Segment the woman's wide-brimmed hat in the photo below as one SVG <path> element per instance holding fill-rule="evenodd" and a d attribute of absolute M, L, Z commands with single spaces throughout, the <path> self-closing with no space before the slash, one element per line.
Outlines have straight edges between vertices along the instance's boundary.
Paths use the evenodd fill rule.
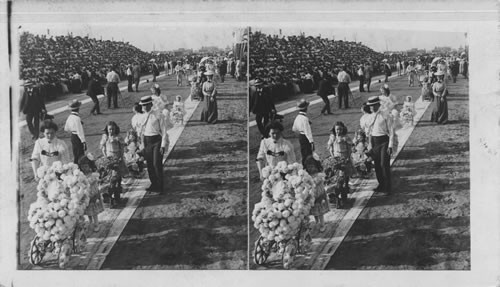
<path fill-rule="evenodd" d="M 388 60 L 387 59 L 383 59 L 382 62 L 387 62 Z"/>
<path fill-rule="evenodd" d="M 210 71 L 205 72 L 204 75 L 208 76 L 212 75 L 213 77 L 214 73 L 215 72 L 208 70 Z"/>
<path fill-rule="evenodd" d="M 82 103 L 78 100 L 74 100 L 68 104 L 68 107 L 73 110 L 76 109 L 78 109 L 81 105 Z"/>
<path fill-rule="evenodd" d="M 303 99 L 297 103 L 297 107 L 299 110 L 306 109 L 309 105 L 310 104 L 307 100 Z"/>
<path fill-rule="evenodd" d="M 380 104 L 380 100 L 379 96 L 373 96 L 369 98 L 367 103 L 365 103 L 369 106 L 376 105 L 376 104 Z"/>
<path fill-rule="evenodd" d="M 152 103 L 153 101 L 151 96 L 145 96 L 141 97 L 141 101 L 140 99 L 139 105 L 146 105 Z"/>
<path fill-rule="evenodd" d="M 440 76 L 444 75 L 444 72 L 440 70 L 439 70 L 433 74 L 436 76 Z"/>

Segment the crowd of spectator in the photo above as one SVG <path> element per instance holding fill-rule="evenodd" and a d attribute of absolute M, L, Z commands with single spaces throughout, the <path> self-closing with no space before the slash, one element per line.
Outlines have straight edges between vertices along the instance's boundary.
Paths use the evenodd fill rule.
<path fill-rule="evenodd" d="M 143 75 L 152 73 L 154 69 L 161 71 L 167 67 L 173 70 L 180 60 L 183 65 L 188 64 L 194 69 L 202 58 L 208 54 L 175 55 L 168 53 L 145 52 L 127 42 L 106 40 L 100 40 L 87 37 L 75 36 L 71 34 L 59 36 L 35 35 L 25 31 L 20 38 L 20 79 L 34 82 L 43 87 L 46 95 L 49 99 L 68 92 L 79 93 L 87 88 L 93 72 L 105 83 L 105 76 L 113 67 L 118 74 L 121 80 L 127 79 L 127 65 L 137 63 L 140 67 L 140 73 Z"/>
<path fill-rule="evenodd" d="M 297 84 L 302 92 L 306 93 L 316 89 L 323 73 L 336 73 L 341 67 L 345 66 L 352 79 L 357 79 L 357 70 L 359 64 L 371 63 L 374 74 L 382 72 L 384 55 L 360 43 L 340 40 L 331 40 L 326 38 L 301 35 L 287 36 L 269 35 L 258 31 L 250 34 L 250 78 L 259 78 L 266 82 L 268 86 L 279 87 L 289 87 L 293 83 Z"/>

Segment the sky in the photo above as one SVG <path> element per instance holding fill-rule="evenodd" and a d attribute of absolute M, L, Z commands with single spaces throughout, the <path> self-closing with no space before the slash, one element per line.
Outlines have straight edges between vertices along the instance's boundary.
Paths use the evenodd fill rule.
<path fill-rule="evenodd" d="M 241 30 L 241 27 L 227 26 L 206 27 L 202 26 L 158 26 L 151 23 L 124 27 L 123 25 L 87 24 L 50 25 L 46 24 L 26 24 L 21 26 L 20 31 L 27 31 L 37 34 L 47 34 L 48 29 L 51 35 L 64 35 L 71 31 L 75 35 L 86 36 L 106 40 L 128 41 L 133 45 L 145 51 L 162 51 L 186 48 L 198 49 L 204 46 L 216 46 L 220 48 L 231 47 L 234 41 L 233 32 Z M 431 50 L 435 47 L 448 46 L 455 48 L 464 47 L 467 39 L 462 32 L 410 31 L 373 29 L 360 28 L 356 29 L 301 27 L 289 27 L 267 26 L 263 27 L 253 26 L 251 30 L 257 30 L 270 34 L 279 34 L 281 29 L 282 35 L 297 35 L 303 32 L 308 36 L 320 36 L 340 40 L 344 40 L 361 42 L 378 52 L 388 51 L 401 51 L 415 48 Z"/>
<path fill-rule="evenodd" d="M 70 31 L 75 36 L 85 36 L 88 34 L 90 38 L 120 41 L 131 42 L 129 43 L 144 51 L 165 51 L 174 50 L 180 48 L 193 49 L 197 50 L 203 46 L 215 46 L 223 49 L 228 46 L 232 47 L 234 41 L 233 32 L 238 32 L 240 28 L 228 26 L 214 27 L 201 27 L 193 26 L 189 27 L 169 26 L 137 25 L 125 27 L 102 25 L 89 25 L 73 24 L 63 25 L 23 24 L 19 30 L 20 32 L 27 31 L 34 34 L 45 34 L 49 33 L 54 36 L 59 35 L 67 35 Z"/>
<path fill-rule="evenodd" d="M 466 39 L 464 33 L 454 32 L 418 31 L 387 30 L 375 29 L 341 29 L 337 28 L 329 29 L 327 28 L 319 29 L 315 27 L 281 27 L 281 31 L 282 35 L 296 35 L 304 32 L 306 36 L 319 36 L 337 40 L 343 40 L 361 42 L 371 48 L 378 52 L 391 51 L 404 51 L 414 48 L 432 50 L 435 46 L 439 47 L 448 46 L 456 49 L 461 46 L 464 47 L 466 43 Z M 280 27 L 253 27 L 254 32 L 258 30 L 264 33 L 271 34 L 279 34 Z"/>

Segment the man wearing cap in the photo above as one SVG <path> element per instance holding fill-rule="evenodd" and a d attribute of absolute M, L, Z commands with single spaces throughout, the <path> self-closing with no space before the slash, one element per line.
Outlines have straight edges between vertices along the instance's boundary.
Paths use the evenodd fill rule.
<path fill-rule="evenodd" d="M 268 124 L 271 114 L 276 112 L 275 106 L 272 98 L 267 89 L 264 89 L 262 80 L 256 79 L 254 83 L 255 90 L 251 90 L 250 97 L 250 111 L 255 114 L 255 118 L 257 126 L 263 138 L 267 138 L 268 136 L 266 133 L 265 126 Z"/>
<path fill-rule="evenodd" d="M 388 60 L 386 59 L 383 60 L 384 64 L 384 69 L 383 69 L 385 77 L 384 80 L 385 83 L 389 82 L 388 77 L 392 75 L 391 68 L 389 64 L 388 65 Z"/>
<path fill-rule="evenodd" d="M 351 79 L 349 75 L 346 71 L 346 66 L 344 65 L 338 75 L 339 84 L 338 89 L 338 94 L 339 99 L 338 104 L 339 109 L 341 109 L 342 105 L 343 100 L 344 102 L 344 107 L 345 109 L 349 108 L 348 99 L 349 88 L 349 84 L 351 81 Z"/>
<path fill-rule="evenodd" d="M 297 108 L 299 109 L 299 113 L 295 119 L 293 124 L 292 131 L 299 134 L 299 141 L 301 149 L 302 163 L 304 166 L 305 159 L 313 153 L 314 149 L 314 145 L 312 133 L 309 120 L 307 116 L 307 109 L 310 103 L 303 99 L 298 103 Z"/>
<path fill-rule="evenodd" d="M 324 71 L 323 79 L 319 82 L 319 86 L 318 90 L 317 95 L 320 96 L 324 103 L 324 106 L 321 111 L 321 114 L 328 114 L 328 115 L 332 114 L 330 104 L 330 102 L 328 98 L 329 95 L 333 95 L 335 94 L 335 90 L 333 85 L 332 78 L 329 73 L 325 72 Z"/>
<path fill-rule="evenodd" d="M 119 75 L 116 71 L 116 67 L 113 67 L 110 72 L 106 75 L 107 82 L 107 87 L 106 87 L 108 103 L 108 109 L 112 108 L 111 107 L 111 103 L 113 100 L 113 106 L 115 109 L 118 108 L 117 101 L 118 92 L 119 92 L 118 88 L 118 84 L 120 81 Z"/>
<path fill-rule="evenodd" d="M 378 192 L 383 192 L 388 194 L 392 193 L 391 186 L 390 159 L 392 152 L 394 133 L 393 125 L 390 118 L 380 111 L 380 100 L 378 96 L 373 96 L 368 99 L 367 105 L 370 106 L 372 113 L 371 119 L 368 128 L 370 138 L 371 150 L 366 154 L 374 159 L 377 180 L 379 184 L 375 191 Z"/>
<path fill-rule="evenodd" d="M 81 105 L 81 101 L 75 100 L 69 104 L 69 108 L 71 109 L 71 113 L 68 117 L 65 124 L 64 131 L 71 133 L 71 140 L 74 159 L 74 163 L 77 164 L 80 157 L 84 155 L 84 153 L 87 149 L 85 137 L 83 128 L 83 124 L 79 115 L 79 109 Z"/>
<path fill-rule="evenodd" d="M 148 174 L 152 185 L 145 190 L 149 191 L 153 191 L 161 193 L 164 192 L 163 187 L 163 156 L 168 145 L 168 137 L 166 123 L 161 114 L 156 114 L 152 112 L 153 101 L 151 96 L 145 96 L 141 98 L 140 103 L 145 114 L 142 117 L 143 121 L 141 125 L 141 134 L 143 138 L 144 148 L 144 154 L 147 164 Z"/>

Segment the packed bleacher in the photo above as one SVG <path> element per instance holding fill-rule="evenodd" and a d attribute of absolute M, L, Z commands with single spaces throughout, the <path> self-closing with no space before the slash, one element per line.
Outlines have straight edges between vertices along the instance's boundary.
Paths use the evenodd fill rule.
<path fill-rule="evenodd" d="M 383 54 L 379 53 L 360 43 L 309 36 L 301 35 L 287 36 L 269 35 L 258 31 L 250 34 L 251 47 L 250 52 L 250 78 L 260 78 L 270 86 L 280 90 L 274 93 L 290 93 L 291 83 L 297 83 L 302 92 L 310 92 L 316 89 L 320 76 L 324 72 L 334 72 L 342 66 L 347 66 L 347 71 L 353 79 L 357 79 L 356 70 L 358 64 L 364 64 L 367 60 L 372 63 L 374 75 L 381 72 L 381 62 L 384 58 Z M 312 78 L 312 84 L 304 86 Z"/>

